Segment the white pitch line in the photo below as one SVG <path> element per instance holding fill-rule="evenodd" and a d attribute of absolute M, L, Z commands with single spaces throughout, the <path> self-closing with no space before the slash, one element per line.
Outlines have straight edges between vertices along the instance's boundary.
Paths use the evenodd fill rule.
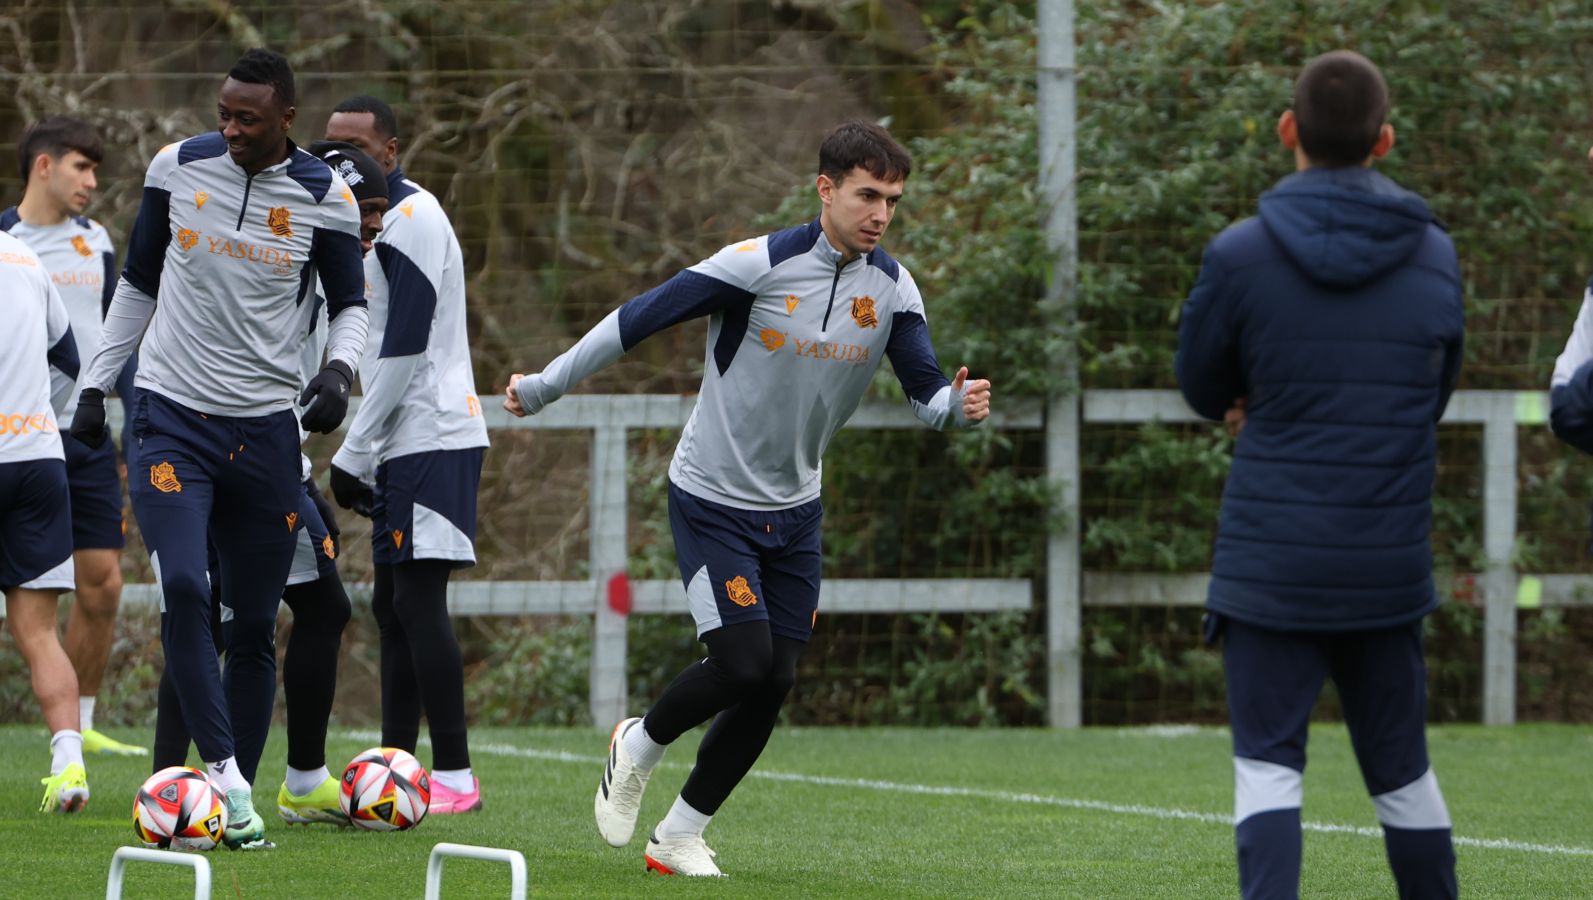
<path fill-rule="evenodd" d="M 780 782 L 860 789 L 926 796 L 962 797 L 1028 805 L 1039 805 L 1169 820 L 1184 820 L 1232 826 L 1232 815 L 1130 804 L 1122 804 L 1037 794 L 952 786 L 931 785 L 760 770 L 754 769 L 747 777 Z M 1458 846 L 1565 856 L 1593 857 L 1593 848 L 1535 843 L 1501 839 L 1453 836 L 1453 843 Z M 606 757 L 584 755 L 561 751 L 529 749 L 505 744 L 472 744 L 471 750 L 491 755 L 598 766 L 606 763 Z M 1318 833 L 1349 834 L 1382 839 L 1383 833 L 1379 828 L 1307 821 L 1302 823 L 1303 830 Z M 380 740 L 380 734 L 371 730 L 348 733 L 353 739 Z M 664 768 L 689 769 L 687 764 L 661 763 Z"/>

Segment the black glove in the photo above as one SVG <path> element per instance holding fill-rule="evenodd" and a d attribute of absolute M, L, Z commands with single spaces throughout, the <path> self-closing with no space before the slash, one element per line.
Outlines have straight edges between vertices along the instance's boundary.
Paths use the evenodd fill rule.
<path fill-rule="evenodd" d="M 341 506 L 367 518 L 371 517 L 374 499 L 373 490 L 353 474 L 342 469 L 335 465 L 330 465 L 330 486 L 337 503 Z"/>
<path fill-rule="evenodd" d="M 353 375 L 352 369 L 345 363 L 339 360 L 332 360 L 311 380 L 300 396 L 298 404 L 305 409 L 301 416 L 301 424 L 308 431 L 325 434 L 335 431 L 342 422 L 347 412 L 349 391 Z"/>
<path fill-rule="evenodd" d="M 88 388 L 81 391 L 76 409 L 70 427 L 70 435 L 80 442 L 91 448 L 100 448 L 109 437 L 103 390 Z"/>
<path fill-rule="evenodd" d="M 307 478 L 304 482 L 305 489 L 323 522 L 333 543 L 333 558 L 341 554 L 340 537 L 340 530 L 332 507 L 319 490 L 313 478 Z"/>

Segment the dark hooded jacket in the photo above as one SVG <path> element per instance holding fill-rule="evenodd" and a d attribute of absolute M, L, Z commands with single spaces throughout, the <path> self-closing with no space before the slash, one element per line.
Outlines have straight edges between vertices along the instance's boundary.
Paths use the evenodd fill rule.
<path fill-rule="evenodd" d="M 1176 365 L 1178 383 L 1189 405 L 1205 418 L 1220 419 L 1239 396 L 1246 400 L 1246 416 L 1224 492 L 1207 605 L 1213 611 L 1256 626 L 1287 631 L 1344 631 L 1388 627 L 1412 621 L 1436 608 L 1430 541 L 1432 489 L 1436 470 L 1436 426 L 1459 376 L 1463 335 L 1462 285 L 1453 244 L 1422 199 L 1369 168 L 1311 169 L 1288 176 L 1260 198 L 1260 215 L 1227 228 L 1206 248 L 1198 280 L 1182 309 Z"/>

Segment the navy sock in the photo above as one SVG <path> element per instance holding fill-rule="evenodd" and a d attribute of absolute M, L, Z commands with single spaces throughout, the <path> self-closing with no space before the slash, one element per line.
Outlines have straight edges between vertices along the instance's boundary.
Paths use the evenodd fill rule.
<path fill-rule="evenodd" d="M 1301 815 L 1299 808 L 1266 811 L 1249 816 L 1236 826 L 1236 837 L 1241 895 L 1245 900 L 1275 900 L 1298 897 L 1302 854 Z"/>
<path fill-rule="evenodd" d="M 1384 825 L 1386 851 L 1401 900 L 1451 900 L 1458 895 L 1455 857 L 1451 837 L 1451 829 L 1403 829 Z"/>

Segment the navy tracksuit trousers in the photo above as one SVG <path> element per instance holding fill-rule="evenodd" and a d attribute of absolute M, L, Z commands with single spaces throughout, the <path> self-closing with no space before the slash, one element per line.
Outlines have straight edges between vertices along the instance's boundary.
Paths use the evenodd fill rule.
<path fill-rule="evenodd" d="M 257 417 L 231 417 L 203 414 L 148 390 L 138 391 L 132 431 L 137 448 L 137 469 L 128 472 L 132 503 L 160 590 L 162 644 L 187 726 L 203 762 L 216 762 L 233 756 L 258 762 L 269 728 L 276 687 L 275 632 L 277 608 L 294 556 L 301 490 L 299 426 L 290 410 Z M 217 554 L 223 619 L 232 629 L 225 683 L 217 664 L 218 636 L 212 633 L 207 544 L 212 540 Z"/>

